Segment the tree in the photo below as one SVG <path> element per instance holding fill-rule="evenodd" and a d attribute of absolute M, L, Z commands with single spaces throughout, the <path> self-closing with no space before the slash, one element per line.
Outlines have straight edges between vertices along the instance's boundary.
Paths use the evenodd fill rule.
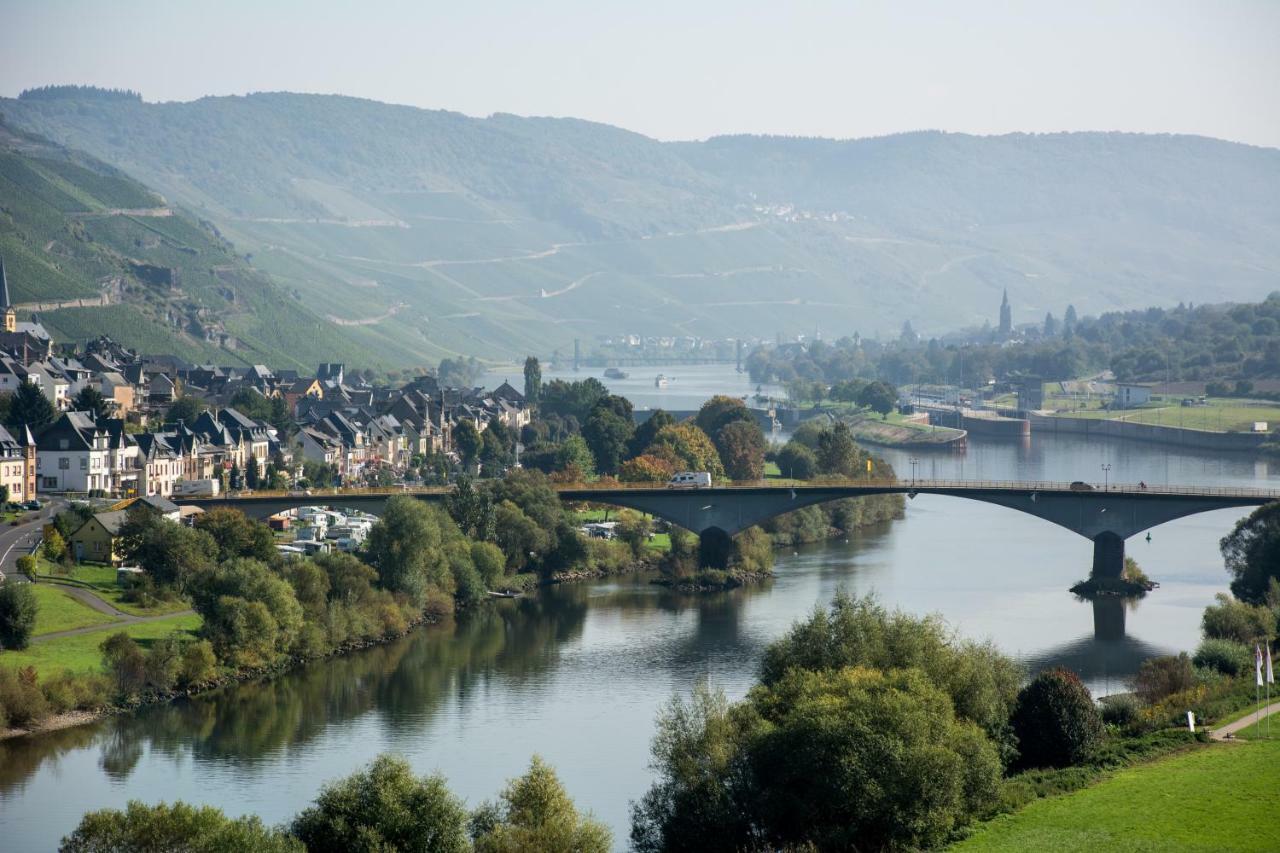
<path fill-rule="evenodd" d="M 1069 330 L 1074 331 L 1078 323 L 1078 318 L 1076 309 L 1074 305 L 1068 305 L 1065 312 L 1063 321 L 1064 331 Z"/>
<path fill-rule="evenodd" d="M 884 417 L 893 410 L 897 397 L 896 389 L 882 381 L 876 381 L 868 384 L 861 389 L 857 401 L 858 405 L 868 408 L 880 414 Z"/>
<path fill-rule="evenodd" d="M 724 470 L 715 446 L 704 432 L 694 424 L 682 423 L 665 427 L 658 431 L 651 446 L 644 452 L 657 455 L 662 448 L 669 449 L 674 455 L 679 464 L 684 466 L 683 470 L 711 472 L 713 479 L 724 477 Z"/>
<path fill-rule="evenodd" d="M 757 480 L 763 477 L 764 460 L 766 448 L 766 440 L 758 424 L 753 420 L 733 420 L 726 423 L 715 434 L 715 445 L 727 476 L 735 480 Z"/>
<path fill-rule="evenodd" d="M 553 770 L 535 754 L 527 774 L 509 782 L 498 804 L 483 804 L 472 818 L 471 827 L 477 853 L 521 853 L 525 851 L 571 851 L 575 853 L 609 853 L 613 837 L 604 825 L 590 816 L 580 814 Z"/>
<path fill-rule="evenodd" d="M 557 454 L 556 466 L 559 471 L 575 470 L 582 478 L 594 476 L 596 469 L 596 462 L 591 450 L 585 440 L 580 436 L 575 435 L 568 438 L 562 443 Z"/>
<path fill-rule="evenodd" d="M 180 422 L 189 424 L 194 422 L 204 410 L 204 404 L 199 398 L 189 395 L 184 395 L 177 398 L 171 405 L 166 414 L 166 420 L 172 423 Z"/>
<path fill-rule="evenodd" d="M 595 461 L 597 470 L 603 474 L 615 474 L 626 454 L 631 439 L 635 431 L 635 426 L 629 414 L 625 418 L 608 406 L 598 405 L 588 418 L 582 429 L 582 437 L 590 450 Z"/>
<path fill-rule="evenodd" d="M 1047 312 L 1043 324 L 1043 333 L 1044 337 L 1048 338 L 1056 336 L 1058 331 L 1058 322 L 1051 312 Z"/>
<path fill-rule="evenodd" d="M 73 397 L 72 408 L 76 411 L 89 412 L 96 421 L 107 416 L 109 407 L 108 402 L 102 393 L 96 388 L 86 385 Z"/>
<path fill-rule="evenodd" d="M 642 454 L 622 463 L 617 474 L 621 482 L 639 482 L 662 483 L 668 482 L 674 473 L 674 467 L 666 460 L 657 456 Z"/>
<path fill-rule="evenodd" d="M 811 479 L 818 472 L 818 463 L 816 455 L 807 447 L 795 441 L 789 441 L 778 453 L 776 462 L 783 477 L 805 480 Z"/>
<path fill-rule="evenodd" d="M 232 466 L 229 472 L 228 482 L 230 490 L 240 490 L 243 486 L 243 472 L 239 465 L 238 460 L 233 460 Z"/>
<path fill-rule="evenodd" d="M 657 434 L 662 428 L 676 424 L 674 417 L 668 412 L 662 409 L 658 409 L 653 411 L 649 418 L 637 426 L 630 443 L 629 450 L 629 455 L 633 457 L 641 455 L 652 443 Z"/>
<path fill-rule="evenodd" d="M 861 666 L 820 671 L 790 670 L 777 682 L 754 688 L 745 701 L 733 706 L 704 686 L 697 688 L 690 704 L 676 698 L 660 716 L 652 753 L 658 780 L 632 812 L 632 845 L 637 851 L 775 849 L 913 849 L 937 845 L 957 829 L 990 809 L 999 795 L 1000 763 L 993 746 L 972 723 L 956 719 L 946 694 L 917 669 L 879 671 Z"/>
<path fill-rule="evenodd" d="M 524 365 L 524 394 L 527 404 L 536 408 L 540 400 L 541 394 L 542 380 L 539 360 L 533 356 L 527 356 Z"/>
<path fill-rule="evenodd" d="M 192 606 L 203 618 L 202 633 L 211 643 L 219 658 L 235 666 L 261 666 L 271 663 L 279 655 L 292 650 L 303 626 L 303 612 L 292 586 L 260 561 L 246 558 L 237 558 L 228 561 L 209 572 L 200 575 L 192 586 Z"/>
<path fill-rule="evenodd" d="M 445 500 L 445 508 L 464 535 L 478 540 L 491 541 L 495 538 L 495 510 L 493 501 L 489 494 L 477 489 L 473 480 L 468 475 L 461 475 Z"/>
<path fill-rule="evenodd" d="M 183 591 L 193 577 L 211 568 L 219 553 L 219 545 L 208 532 L 195 528 L 189 528 L 164 518 L 147 506 L 138 504 L 130 508 L 118 533 L 119 551 L 124 560 L 145 570 L 157 585 Z"/>
<path fill-rule="evenodd" d="M 726 424 L 737 421 L 755 421 L 742 399 L 721 395 L 716 395 L 707 400 L 700 408 L 695 418 L 696 425 L 709 436 L 715 436 Z"/>
<path fill-rule="evenodd" d="M 1243 601 L 1256 604 L 1264 600 L 1271 579 L 1280 577 L 1280 502 L 1274 502 L 1261 507 L 1237 523 L 1233 531 L 1221 540 L 1220 547 L 1227 569 L 1234 577 L 1230 585 L 1232 593 Z"/>
<path fill-rule="evenodd" d="M 557 415 L 563 418 L 571 417 L 580 423 L 586 420 L 599 401 L 608 395 L 608 389 L 598 380 L 592 377 L 580 381 L 570 382 L 556 379 L 543 386 L 540 399 L 540 413 L 544 416 Z"/>
<path fill-rule="evenodd" d="M 482 446 L 482 439 L 473 422 L 465 417 L 457 422 L 452 431 L 453 445 L 465 467 L 469 469 L 475 464 Z"/>
<path fill-rule="evenodd" d="M 1099 712 L 1088 690 L 1073 672 L 1063 669 L 1052 669 L 1042 672 L 1020 691 L 1010 719 L 1020 750 L 1019 764 L 1023 767 L 1064 767 L 1080 763 L 1091 756 L 1101 742 L 1103 731 Z"/>
<path fill-rule="evenodd" d="M 1249 604 L 1220 593 L 1216 597 L 1217 604 L 1206 608 L 1202 617 L 1202 630 L 1205 638 L 1228 640 L 1249 646 L 1276 636 L 1277 616 L 1267 604 Z M 1280 584 L 1277 580 L 1271 584 Z"/>
<path fill-rule="evenodd" d="M 45 525 L 44 540 L 41 547 L 46 559 L 56 563 L 61 561 L 67 556 L 68 552 L 66 541 L 55 525 Z"/>
<path fill-rule="evenodd" d="M 242 511 L 232 507 L 215 507 L 195 517 L 192 528 L 209 534 L 218 547 L 216 560 L 220 562 L 239 557 L 249 557 L 268 564 L 276 555 L 274 535 L 267 526 L 246 516 Z"/>
<path fill-rule="evenodd" d="M 389 755 L 380 755 L 364 770 L 325 786 L 312 804 L 295 817 L 290 827 L 291 833 L 304 844 L 308 853 L 345 853 L 351 851 L 420 851 L 424 853 L 462 853 L 469 848 L 466 825 L 467 813 L 461 801 L 451 793 L 442 775 L 415 777 L 406 761 Z"/>
<path fill-rule="evenodd" d="M 864 666 L 884 671 L 918 668 L 950 695 L 956 714 L 975 723 L 995 739 L 1001 740 L 1023 675 L 1018 665 L 989 644 L 955 640 L 940 619 L 887 611 L 873 596 L 857 597 L 838 592 L 827 609 L 816 608 L 808 620 L 796 624 L 789 632 L 766 648 L 761 667 L 761 682 L 767 685 L 780 681 L 790 669 L 821 671 Z"/>
<path fill-rule="evenodd" d="M 255 490 L 259 487 L 260 474 L 258 461 L 252 453 L 247 456 L 245 472 L 245 482 L 247 487 L 251 490 Z"/>
<path fill-rule="evenodd" d="M 817 457 L 819 471 L 824 474 L 852 476 L 858 473 L 856 469 L 859 456 L 858 449 L 848 425 L 842 422 L 838 422 L 821 433 L 818 440 Z"/>
<path fill-rule="evenodd" d="M 119 853 L 123 851 L 186 851 L 190 853 L 233 853 L 250 850 L 260 853 L 306 853 L 303 843 L 280 830 L 266 827 L 256 815 L 230 819 L 221 810 L 208 806 L 192 806 L 181 802 L 149 806 L 131 800 L 124 811 L 109 809 L 86 813 L 74 831 L 60 842 L 59 853 Z"/>
<path fill-rule="evenodd" d="M 58 416 L 55 408 L 38 386 L 30 382 L 21 382 L 13 397 L 6 426 L 26 426 L 35 431 L 52 422 Z"/>
<path fill-rule="evenodd" d="M 373 527 L 366 541 L 368 557 L 378 571 L 382 585 L 393 592 L 403 593 L 416 603 L 421 604 L 431 586 L 452 593 L 452 580 L 444 550 L 447 539 L 459 535 L 451 520 L 443 511 L 407 495 L 396 495 L 389 499 L 381 519 Z"/>
<path fill-rule="evenodd" d="M 9 582 L 0 585 L 0 647 L 12 650 L 21 650 L 27 647 L 34 630 L 38 607 L 37 599 L 30 585 Z"/>

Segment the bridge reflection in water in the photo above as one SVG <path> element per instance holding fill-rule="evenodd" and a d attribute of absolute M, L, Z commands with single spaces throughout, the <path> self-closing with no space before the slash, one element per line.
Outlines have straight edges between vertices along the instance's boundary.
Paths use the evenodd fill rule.
<path fill-rule="evenodd" d="M 1221 509 L 1258 506 L 1280 499 L 1280 491 L 1221 487 L 1159 486 L 1051 482 L 855 479 L 811 481 L 763 481 L 730 484 L 698 489 L 675 489 L 647 484 L 557 485 L 556 489 L 563 500 L 607 504 L 635 509 L 664 519 L 698 534 L 703 541 L 703 554 L 728 554 L 722 543 L 745 529 L 792 510 L 831 501 L 880 494 L 933 494 L 964 498 L 1003 506 L 1053 522 L 1093 541 L 1093 576 L 1119 578 L 1124 564 L 1124 540 L 1153 527 L 1189 515 Z M 295 507 L 325 502 L 377 512 L 392 494 L 406 494 L 428 501 L 441 500 L 449 493 L 445 488 L 392 491 L 338 490 L 318 494 L 285 493 L 209 498 L 176 498 L 175 503 L 205 506 L 236 506 L 251 516 L 264 517 Z"/>

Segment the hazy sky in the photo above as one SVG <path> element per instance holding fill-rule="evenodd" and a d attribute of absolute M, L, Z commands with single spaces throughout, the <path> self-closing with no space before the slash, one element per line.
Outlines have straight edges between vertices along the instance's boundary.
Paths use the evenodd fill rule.
<path fill-rule="evenodd" d="M 189 100 L 205 95 L 274 90 L 339 93 L 480 115 L 496 112 L 583 117 L 668 139 L 746 132 L 855 137 L 926 128 L 982 133 L 1089 129 L 1195 133 L 1280 148 L 1280 0 L 1116 0 L 831 2 L 722 0 L 470 0 L 402 2 L 319 0 L 154 0 L 0 0 L 0 95 L 47 83 L 87 83 L 138 89 L 147 100 Z"/>

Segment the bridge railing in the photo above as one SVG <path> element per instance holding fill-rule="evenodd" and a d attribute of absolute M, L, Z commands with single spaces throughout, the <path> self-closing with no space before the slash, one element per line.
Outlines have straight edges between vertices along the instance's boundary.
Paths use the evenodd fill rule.
<path fill-rule="evenodd" d="M 1190 497 L 1212 497 L 1280 500 L 1280 490 L 1272 490 L 1226 486 L 1167 485 L 1120 483 L 1091 483 L 1081 486 L 1080 482 L 1053 481 L 853 478 L 826 478 L 804 481 L 800 480 L 772 479 L 715 483 L 711 490 L 793 489 L 799 491 L 838 489 L 877 489 L 925 492 L 939 490 L 1010 492 L 1064 492 L 1076 494 L 1163 495 Z M 344 497 L 388 497 L 396 495 L 442 495 L 452 490 L 450 486 L 429 487 L 316 489 L 308 490 L 260 490 L 248 493 L 228 493 L 214 497 L 204 496 L 174 496 L 176 502 L 219 502 L 225 500 L 282 499 L 313 500 L 320 504 Z M 557 491 L 576 493 L 635 491 L 703 491 L 707 490 L 671 489 L 664 483 L 622 483 L 612 480 L 554 485 Z"/>

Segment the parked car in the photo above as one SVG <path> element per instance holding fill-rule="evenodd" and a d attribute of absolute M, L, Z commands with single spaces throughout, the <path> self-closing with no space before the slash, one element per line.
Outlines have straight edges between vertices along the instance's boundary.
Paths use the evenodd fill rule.
<path fill-rule="evenodd" d="M 1089 492 L 1094 491 L 1094 487 L 1089 484 L 1082 481 L 1075 481 L 1070 484 L 1070 490 L 1072 491 Z"/>
<path fill-rule="evenodd" d="M 43 506 L 42 502 L 36 499 L 28 500 L 22 505 L 25 510 L 40 510 Z"/>

